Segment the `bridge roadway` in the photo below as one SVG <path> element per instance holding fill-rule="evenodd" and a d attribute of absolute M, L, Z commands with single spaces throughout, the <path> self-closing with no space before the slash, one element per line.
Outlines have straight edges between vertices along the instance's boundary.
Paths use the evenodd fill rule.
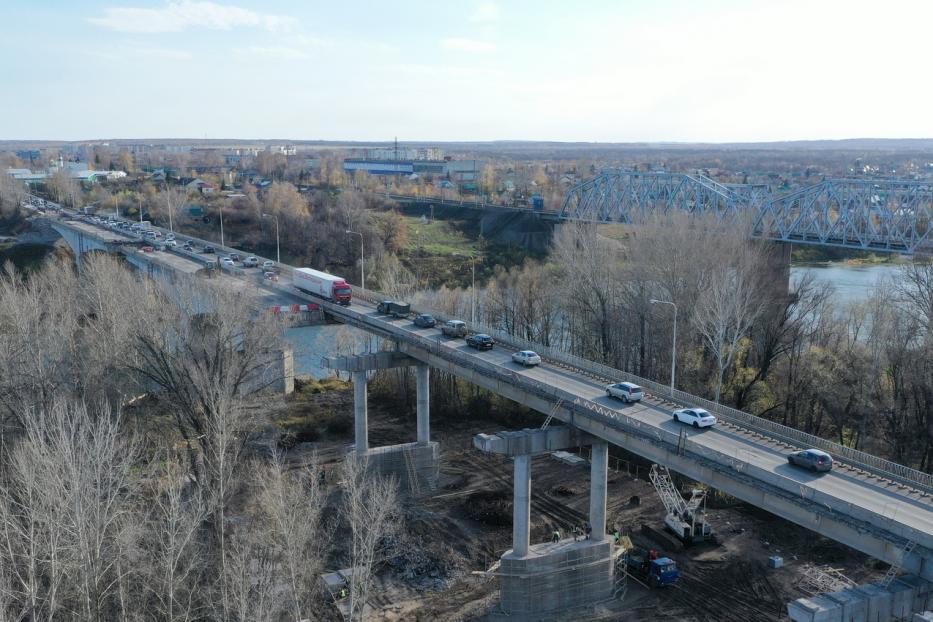
<path fill-rule="evenodd" d="M 699 431 L 673 422 L 671 412 L 676 406 L 649 395 L 640 404 L 624 405 L 606 396 L 604 383 L 547 363 L 527 369 L 511 361 L 511 349 L 500 347 L 481 353 L 467 347 L 463 340 L 442 338 L 438 329 L 419 329 L 406 319 L 391 319 L 376 313 L 373 304 L 357 300 L 350 308 L 325 303 L 325 311 L 338 320 L 393 340 L 401 351 L 440 370 L 447 371 L 577 427 L 755 505 L 885 561 L 895 562 L 909 539 L 926 549 L 904 562 L 904 568 L 933 580 L 933 506 L 928 495 L 842 466 L 829 473 L 817 475 L 788 465 L 786 455 L 790 449 L 729 424 Z"/>
<path fill-rule="evenodd" d="M 478 352 L 468 348 L 462 339 L 444 339 L 437 329 L 418 329 L 407 319 L 392 319 L 375 313 L 372 294 L 355 287 L 355 303 L 349 307 L 338 306 L 295 291 L 286 281 L 272 286 L 240 276 L 228 276 L 228 281 L 246 291 L 252 288 L 269 301 L 277 297 L 317 302 L 335 319 L 393 341 L 397 349 L 438 369 L 455 375 L 560 420 L 681 473 L 889 563 L 898 562 L 904 545 L 911 540 L 919 545 L 903 564 L 903 568 L 933 581 L 933 505 L 923 486 L 911 487 L 839 463 L 833 472 L 817 475 L 791 467 L 786 462 L 787 445 L 735 425 L 721 423 L 712 429 L 696 430 L 673 423 L 670 414 L 675 405 L 648 394 L 641 404 L 625 406 L 605 397 L 604 381 L 615 378 L 595 379 L 577 371 L 571 371 L 546 359 L 540 367 L 525 369 L 511 362 L 512 349 L 502 342 L 492 351 Z M 283 266 L 283 276 L 290 275 L 291 267 Z"/>

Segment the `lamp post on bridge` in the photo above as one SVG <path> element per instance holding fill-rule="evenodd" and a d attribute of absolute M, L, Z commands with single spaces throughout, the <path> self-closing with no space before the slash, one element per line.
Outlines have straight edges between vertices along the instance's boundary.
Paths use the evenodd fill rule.
<path fill-rule="evenodd" d="M 353 231 L 348 229 L 345 234 L 352 235 L 359 235 L 361 243 L 361 288 L 365 290 L 365 265 L 364 242 L 363 233 Z"/>
<path fill-rule="evenodd" d="M 471 275 L 472 279 L 471 284 L 471 324 L 475 324 L 476 299 L 475 296 L 475 262 L 476 254 L 469 254 L 469 255 L 457 253 L 456 256 L 463 257 L 467 257 L 470 259 L 471 267 Z"/>
<path fill-rule="evenodd" d="M 670 386 L 672 399 L 675 386 L 676 354 L 677 324 L 677 305 L 673 302 L 654 299 L 650 299 L 650 304 L 665 304 L 670 305 L 674 308 L 673 321 L 673 340 L 672 351 L 671 374 Z"/>
<path fill-rule="evenodd" d="M 279 231 L 279 223 L 277 215 L 273 215 L 262 213 L 261 216 L 263 218 L 273 218 L 275 222 L 276 230 L 276 244 L 277 258 L 276 263 L 281 264 L 280 254 Z"/>

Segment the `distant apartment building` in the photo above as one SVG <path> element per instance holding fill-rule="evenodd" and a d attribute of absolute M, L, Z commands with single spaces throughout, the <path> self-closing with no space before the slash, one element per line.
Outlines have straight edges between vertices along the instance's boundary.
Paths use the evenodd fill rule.
<path fill-rule="evenodd" d="M 290 145 L 271 145 L 268 147 L 268 151 L 274 154 L 279 154 L 287 156 L 293 156 L 297 154 L 297 147 Z"/>
<path fill-rule="evenodd" d="M 444 159 L 443 150 L 436 148 L 393 148 L 380 148 L 367 150 L 366 155 L 366 159 L 373 160 L 430 161 L 438 161 Z"/>

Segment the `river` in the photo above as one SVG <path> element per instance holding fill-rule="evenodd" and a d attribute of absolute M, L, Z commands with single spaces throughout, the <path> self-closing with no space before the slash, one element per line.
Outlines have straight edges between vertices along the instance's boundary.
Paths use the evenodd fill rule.
<path fill-rule="evenodd" d="M 896 276 L 900 266 L 890 264 L 856 265 L 841 263 L 832 263 L 796 265 L 791 267 L 791 278 L 792 282 L 802 277 L 807 273 L 811 273 L 818 284 L 828 284 L 834 287 L 834 298 L 837 303 L 842 304 L 853 302 L 860 302 L 869 298 L 875 287 L 881 279 Z"/>

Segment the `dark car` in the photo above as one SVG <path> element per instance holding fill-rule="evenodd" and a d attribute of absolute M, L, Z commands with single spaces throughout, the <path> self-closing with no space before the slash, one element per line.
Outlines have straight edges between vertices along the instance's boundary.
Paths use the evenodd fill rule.
<path fill-rule="evenodd" d="M 415 317 L 414 322 L 415 325 L 422 328 L 432 328 L 436 326 L 436 319 L 432 315 L 428 314 L 420 314 Z"/>
<path fill-rule="evenodd" d="M 789 464 L 806 468 L 818 472 L 827 472 L 832 469 L 833 459 L 829 454 L 820 450 L 810 449 L 791 453 L 787 457 Z"/>
<path fill-rule="evenodd" d="M 493 348 L 494 344 L 494 340 L 489 335 L 483 334 L 477 334 L 466 337 L 466 342 L 468 346 L 481 350 L 489 350 Z"/>
<path fill-rule="evenodd" d="M 203 253 L 208 254 L 213 254 L 215 253 L 215 249 L 213 247 L 209 246 L 205 246 L 202 250 Z"/>

